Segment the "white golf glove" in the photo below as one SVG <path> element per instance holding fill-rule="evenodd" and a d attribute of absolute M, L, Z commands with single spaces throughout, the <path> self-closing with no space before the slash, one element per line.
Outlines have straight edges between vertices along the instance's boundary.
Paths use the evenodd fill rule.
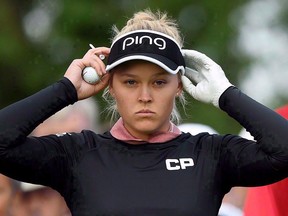
<path fill-rule="evenodd" d="M 207 56 L 199 52 L 192 50 L 187 50 L 183 49 L 182 52 L 185 62 L 186 66 L 185 75 L 181 77 L 184 89 L 195 99 L 205 103 L 211 103 L 215 106 L 219 108 L 219 99 L 222 94 L 226 89 L 232 85 L 226 77 L 222 68 Z"/>

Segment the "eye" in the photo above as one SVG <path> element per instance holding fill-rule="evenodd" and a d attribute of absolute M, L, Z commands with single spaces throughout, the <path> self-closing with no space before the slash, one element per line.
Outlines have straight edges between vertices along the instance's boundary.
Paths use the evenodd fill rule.
<path fill-rule="evenodd" d="M 157 80 L 153 83 L 157 86 L 162 86 L 166 84 L 167 82 L 164 80 Z"/>
<path fill-rule="evenodd" d="M 135 85 L 136 83 L 136 81 L 131 79 L 127 80 L 124 82 L 124 83 L 128 85 Z"/>

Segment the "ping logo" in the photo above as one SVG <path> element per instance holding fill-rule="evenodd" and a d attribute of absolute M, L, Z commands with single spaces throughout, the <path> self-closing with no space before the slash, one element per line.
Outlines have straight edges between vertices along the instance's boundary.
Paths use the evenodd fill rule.
<path fill-rule="evenodd" d="M 147 40 L 151 46 L 153 44 L 156 45 L 160 50 L 164 50 L 166 47 L 166 42 L 163 38 L 159 38 L 159 37 L 153 39 L 152 37 L 145 35 L 147 36 L 143 35 L 145 36 L 140 36 L 130 37 L 126 38 L 123 42 L 122 50 L 123 50 L 127 49 L 125 48 L 134 44 L 142 44 L 144 40 Z"/>
<path fill-rule="evenodd" d="M 178 159 L 166 159 L 166 166 L 167 170 L 178 170 L 183 169 L 181 170 L 188 168 L 186 167 L 190 167 L 194 166 L 194 162 L 192 158 L 180 158 Z"/>

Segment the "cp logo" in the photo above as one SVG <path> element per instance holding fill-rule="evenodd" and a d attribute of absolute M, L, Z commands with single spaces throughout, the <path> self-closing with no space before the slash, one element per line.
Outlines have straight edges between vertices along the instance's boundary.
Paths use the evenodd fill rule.
<path fill-rule="evenodd" d="M 167 170 L 174 170 L 187 169 L 185 168 L 190 167 L 194 166 L 194 162 L 192 158 L 180 158 L 178 159 L 166 159 L 166 166 Z"/>

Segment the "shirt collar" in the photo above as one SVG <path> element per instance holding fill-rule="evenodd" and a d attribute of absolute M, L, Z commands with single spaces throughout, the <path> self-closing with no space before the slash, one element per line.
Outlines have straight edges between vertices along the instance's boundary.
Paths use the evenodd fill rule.
<path fill-rule="evenodd" d="M 149 143 L 159 143 L 168 141 L 173 139 L 180 135 L 181 133 L 180 129 L 174 124 L 171 121 L 170 123 L 170 127 L 169 131 L 165 132 L 158 133 L 154 135 L 151 136 L 148 141 L 145 141 L 141 139 L 137 138 L 130 134 L 128 130 L 125 127 L 123 123 L 123 119 L 121 118 L 119 118 L 119 119 L 114 125 L 111 129 L 110 132 L 113 137 L 119 140 L 128 142 L 129 143 L 144 143 L 142 142 Z"/>

